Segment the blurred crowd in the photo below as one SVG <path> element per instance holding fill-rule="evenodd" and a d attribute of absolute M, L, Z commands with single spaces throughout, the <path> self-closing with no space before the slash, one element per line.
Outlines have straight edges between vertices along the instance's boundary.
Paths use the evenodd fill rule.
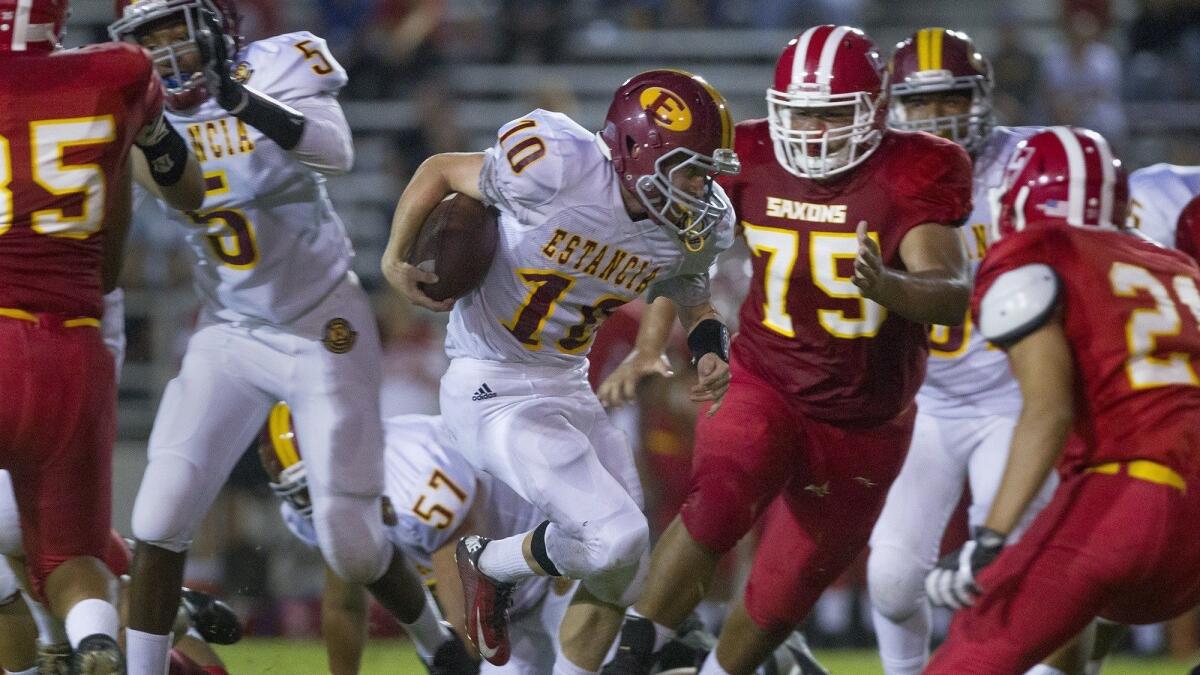
<path fill-rule="evenodd" d="M 417 310 L 383 289 L 377 263 L 395 199 L 422 159 L 436 152 L 475 149 L 457 110 L 462 100 L 447 75 L 460 63 L 513 64 L 591 63 L 572 46 L 576 38 L 666 29 L 760 29 L 778 32 L 822 22 L 886 27 L 906 33 L 919 25 L 896 26 L 893 9 L 910 3 L 893 0 L 359 0 L 314 0 L 303 13 L 283 0 L 238 0 L 249 39 L 305 28 L 325 38 L 351 77 L 342 99 L 347 102 L 381 102 L 411 111 L 400 126 L 357 136 L 358 168 L 348 180 L 331 182 L 331 193 L 360 252 L 356 267 L 376 301 L 385 347 L 384 415 L 437 412 L 437 383 L 447 362 L 441 348 L 445 317 Z M 991 36 L 980 40 L 995 68 L 999 117 L 1005 124 L 1077 124 L 1101 131 L 1137 165 L 1155 160 L 1200 165 L 1200 116 L 1178 121 L 1189 102 L 1200 100 L 1200 2 L 1189 0 L 1141 0 L 1132 6 L 1107 0 L 1061 0 L 1049 19 L 1033 26 L 1011 3 L 971 3 L 994 18 Z M 213 511 L 193 553 L 188 583 L 217 589 L 250 618 L 250 632 L 307 636 L 315 631 L 320 575 L 317 555 L 291 540 L 281 525 L 255 456 L 250 453 L 233 475 L 225 497 Z M 642 457 L 654 513 L 672 513 L 681 498 L 678 483 L 687 477 L 694 410 L 681 386 L 688 379 L 682 354 L 675 354 L 676 378 L 647 386 L 638 410 L 628 411 L 623 421 Z M 127 288 L 177 289 L 189 302 L 187 266 L 178 233 L 141 225 L 134 232 L 124 284 Z M 817 644 L 864 644 L 870 640 L 869 613 L 853 577 L 822 600 L 810 625 Z M 130 361 L 167 363 L 162 372 L 174 372 L 187 332 L 155 326 L 156 310 L 133 303 L 129 311 Z M 617 364 L 632 343 L 638 309 L 634 307 L 615 316 L 601 333 L 593 366 L 598 376 Z M 573 83 L 550 78 L 520 94 L 527 106 L 573 112 L 578 105 Z M 718 281 L 723 314 L 735 318 L 746 262 L 744 253 L 727 258 Z M 1167 105 L 1162 134 L 1147 135 L 1135 111 Z M 1162 631 L 1137 636 L 1138 646 L 1150 652 L 1165 649 Z M 1196 625 L 1174 638 L 1180 651 L 1197 647 Z M 127 370 L 122 392 L 132 398 L 142 383 Z M 764 89 L 771 69 L 770 59 L 761 61 Z M 154 407 L 156 395 L 140 403 Z"/>

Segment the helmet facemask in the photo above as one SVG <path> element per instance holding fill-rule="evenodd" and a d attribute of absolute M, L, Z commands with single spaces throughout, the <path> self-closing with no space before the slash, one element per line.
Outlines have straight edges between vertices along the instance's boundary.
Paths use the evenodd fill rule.
<path fill-rule="evenodd" d="M 722 174 L 735 175 L 740 172 L 740 163 L 735 153 L 727 148 L 718 148 L 712 156 L 703 155 L 684 147 L 679 147 L 656 159 L 654 174 L 640 176 L 635 182 L 635 190 L 639 200 L 656 222 L 673 228 L 676 234 L 690 250 L 696 251 L 703 247 L 705 239 L 712 230 L 733 208 L 727 198 L 715 189 L 715 176 Z M 703 176 L 703 187 L 698 196 L 682 187 L 698 176 Z"/>
<path fill-rule="evenodd" d="M 994 123 L 991 84 L 987 78 L 979 76 L 966 76 L 954 77 L 948 70 L 920 71 L 908 77 L 905 82 L 898 82 L 892 89 L 893 100 L 890 111 L 889 124 L 894 128 L 913 131 L 924 131 L 951 140 L 973 154 L 978 153 Z M 945 92 L 960 92 L 971 97 L 970 110 L 961 114 L 932 116 L 924 119 L 916 119 L 907 107 L 906 100 L 925 94 L 934 95 Z"/>
<path fill-rule="evenodd" d="M 872 154 L 881 141 L 880 106 L 885 97 L 873 97 L 869 92 L 861 91 L 838 94 L 822 93 L 815 85 L 800 85 L 793 86 L 787 93 L 768 88 L 767 100 L 769 128 L 777 160 L 783 167 L 796 176 L 814 179 L 824 179 L 844 172 L 859 164 Z M 808 117 L 808 112 L 853 107 L 853 119 L 850 124 L 822 129 L 795 128 L 798 117 Z"/>
<path fill-rule="evenodd" d="M 191 70 L 182 66 L 183 62 L 194 55 L 199 62 L 198 36 L 203 24 L 198 13 L 201 9 L 210 11 L 220 17 L 222 13 L 208 0 L 143 0 L 125 7 L 123 16 L 108 27 L 110 37 L 115 40 L 131 42 L 143 46 L 142 40 L 153 31 L 180 24 L 186 28 L 186 35 L 165 45 L 148 48 L 162 80 L 169 102 L 190 102 L 193 106 L 203 100 L 203 96 L 196 96 L 206 91 L 203 69 Z M 233 36 L 225 35 L 229 54 L 236 54 L 236 44 Z M 192 106 L 172 105 L 176 109 Z"/>
<path fill-rule="evenodd" d="M 308 487 L 305 463 L 301 460 L 281 470 L 277 482 L 268 481 L 269 486 L 275 494 L 286 502 L 299 514 L 304 517 L 311 517 L 313 508 Z"/>

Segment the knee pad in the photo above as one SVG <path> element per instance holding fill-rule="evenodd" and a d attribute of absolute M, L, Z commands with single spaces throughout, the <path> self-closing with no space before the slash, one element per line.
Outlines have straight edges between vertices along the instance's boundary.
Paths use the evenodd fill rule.
<path fill-rule="evenodd" d="M 697 472 L 694 478 L 686 500 L 680 510 L 681 519 L 691 537 L 699 544 L 713 553 L 722 554 L 732 549 L 753 527 L 765 504 L 769 502 L 760 491 L 756 491 L 748 477 L 731 467 L 725 468 L 713 467 Z"/>
<path fill-rule="evenodd" d="M 379 497 L 338 494 L 320 495 L 313 495 L 313 523 L 322 555 L 331 569 L 344 580 L 352 583 L 369 584 L 381 578 L 391 561 L 392 548 L 385 538 Z"/>
<path fill-rule="evenodd" d="M 20 589 L 17 578 L 6 560 L 0 557 L 0 606 L 8 605 L 19 597 Z"/>
<path fill-rule="evenodd" d="M 183 458 L 165 454 L 152 459 L 145 472 L 134 506 L 132 518 L 132 531 L 136 539 L 176 553 L 184 552 L 190 547 L 194 534 L 205 514 L 197 503 L 203 483 L 196 467 Z"/>
<path fill-rule="evenodd" d="M 561 573 L 569 578 L 586 579 L 596 575 L 635 569 L 641 558 L 649 548 L 649 533 L 647 521 L 630 499 L 630 507 L 607 517 L 582 523 L 551 523 L 546 534 L 547 554 Z"/>
<path fill-rule="evenodd" d="M 928 571 L 912 553 L 892 546 L 883 545 L 872 549 L 868 561 L 868 583 L 870 599 L 874 609 L 889 620 L 898 623 L 905 621 L 920 609 L 924 591 L 924 577 Z"/>
<path fill-rule="evenodd" d="M 604 602 L 621 607 L 630 607 L 640 596 L 649 572 L 650 551 L 648 546 L 638 561 L 637 565 L 595 575 L 582 582 L 589 592 L 598 599 Z"/>

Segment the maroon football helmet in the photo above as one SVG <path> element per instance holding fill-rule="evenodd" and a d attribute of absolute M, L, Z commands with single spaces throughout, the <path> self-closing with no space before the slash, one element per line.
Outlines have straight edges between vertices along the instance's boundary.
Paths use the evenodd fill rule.
<path fill-rule="evenodd" d="M 623 186 L 635 195 L 656 222 L 672 229 L 689 248 L 698 250 L 711 230 L 733 208 L 722 193 L 714 189 L 713 177 L 718 174 L 735 174 L 741 169 L 733 148 L 733 124 L 724 97 L 702 78 L 680 70 L 663 69 L 644 72 L 628 80 L 616 91 L 600 136 Z M 676 179 L 697 175 L 705 176 L 703 193 L 697 196 L 681 188 Z"/>
<path fill-rule="evenodd" d="M 69 10 L 69 0 L 0 0 L 0 55 L 5 53 L 48 52 L 58 47 Z"/>
<path fill-rule="evenodd" d="M 1046 129 L 1019 143 L 1006 168 L 998 199 L 997 238 L 1032 226 L 1063 225 L 1117 229 L 1124 223 L 1128 207 L 1128 180 L 1120 161 L 1114 157 L 1108 142 L 1099 133 L 1083 128 L 1057 126 Z"/>
<path fill-rule="evenodd" d="M 820 179 L 844 172 L 863 162 L 879 146 L 885 125 L 888 75 L 875 45 L 861 30 L 846 26 L 823 25 L 810 28 L 791 40 L 778 58 L 773 86 L 767 90 L 768 122 L 777 160 L 785 169 L 797 176 Z M 806 123 L 805 119 L 814 113 L 848 107 L 854 110 L 851 124 L 833 127 Z"/>
<path fill-rule="evenodd" d="M 890 123 L 895 128 L 925 131 L 953 140 L 972 153 L 979 149 L 994 122 L 992 100 L 993 78 L 991 64 L 976 49 L 971 38 L 964 33 L 940 28 L 924 28 L 897 45 L 889 66 L 892 81 Z M 970 94 L 972 100 L 969 112 L 959 115 L 937 116 L 925 119 L 910 118 L 905 103 L 908 96 L 957 91 Z"/>
<path fill-rule="evenodd" d="M 151 30 L 176 23 L 187 25 L 187 39 L 152 49 L 150 53 L 162 74 L 168 108 L 175 110 L 188 110 L 202 103 L 208 95 L 202 72 L 186 72 L 180 65 L 180 56 L 198 51 L 197 36 L 203 25 L 199 16 L 200 10 L 209 10 L 219 19 L 228 45 L 228 54 L 235 55 L 245 43 L 240 30 L 240 16 L 232 0 L 115 0 L 117 19 L 107 28 L 111 38 L 118 41 L 129 41 L 137 44 Z"/>

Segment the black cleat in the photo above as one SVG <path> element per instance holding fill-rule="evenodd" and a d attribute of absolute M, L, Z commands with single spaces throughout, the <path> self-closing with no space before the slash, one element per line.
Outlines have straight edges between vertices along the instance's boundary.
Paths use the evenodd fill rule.
<path fill-rule="evenodd" d="M 45 644 L 39 642 L 37 646 L 37 669 L 38 675 L 70 675 L 72 652 L 68 643 Z"/>
<path fill-rule="evenodd" d="M 94 634 L 84 638 L 75 652 L 71 662 L 70 675 L 123 675 L 125 671 L 125 664 L 123 656 L 116 641 L 107 635 L 99 634 Z"/>
<path fill-rule="evenodd" d="M 601 671 L 602 675 L 649 675 L 657 655 L 654 650 L 656 635 L 653 623 L 648 618 L 634 617 L 627 615 L 623 623 L 618 648 L 614 657 Z"/>
<path fill-rule="evenodd" d="M 792 633 L 782 646 L 777 649 L 775 654 L 777 658 L 784 656 L 784 651 L 791 660 L 791 668 L 782 672 L 798 675 L 830 675 L 829 671 L 820 664 L 810 650 L 808 646 L 804 634 L 798 630 Z"/>
<path fill-rule="evenodd" d="M 439 647 L 434 655 L 431 663 L 425 664 L 430 675 L 477 675 L 480 671 L 480 664 L 468 654 L 460 638 L 451 629 L 451 638 Z M 450 629 L 449 625 L 443 622 L 446 627 Z"/>
<path fill-rule="evenodd" d="M 460 539 L 455 556 L 463 588 L 466 616 L 466 627 L 469 639 L 475 644 L 481 656 L 493 665 L 501 666 L 508 662 L 511 654 L 511 645 L 508 633 L 508 612 L 516 584 L 500 582 L 484 574 L 479 568 L 479 558 L 490 540 L 474 534 Z"/>
<path fill-rule="evenodd" d="M 228 605 L 206 593 L 184 587 L 181 592 L 181 604 L 188 615 L 191 624 L 207 643 L 219 645 L 232 645 L 240 640 L 242 628 L 239 619 Z"/>

